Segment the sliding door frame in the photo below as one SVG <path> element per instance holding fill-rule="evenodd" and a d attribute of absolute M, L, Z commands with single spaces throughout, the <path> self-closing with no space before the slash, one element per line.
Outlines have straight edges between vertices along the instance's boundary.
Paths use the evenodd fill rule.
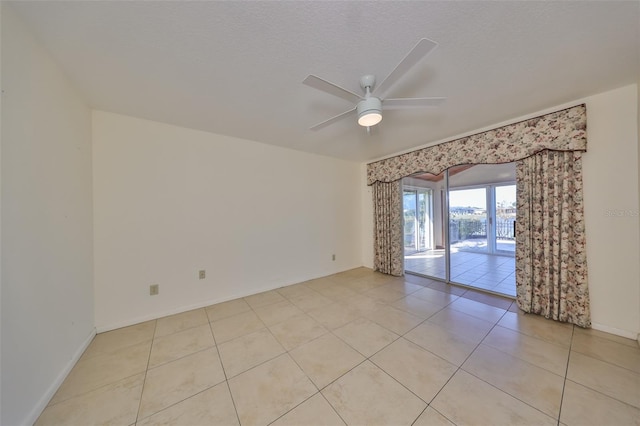
<path fill-rule="evenodd" d="M 451 189 L 449 180 L 450 178 L 449 169 L 446 169 L 443 173 L 444 188 L 440 191 L 443 193 L 441 218 L 442 216 L 443 236 L 443 242 L 445 258 L 445 271 L 444 278 L 436 276 L 424 274 L 418 272 L 406 271 L 411 274 L 424 277 L 467 288 L 478 290 L 489 293 L 497 294 L 504 297 L 504 294 L 462 283 L 451 280 L 451 270 L 450 221 L 451 217 L 450 212 L 450 198 L 449 193 Z M 455 188 L 454 190 L 461 189 L 485 188 L 487 212 L 486 218 L 487 248 L 486 254 L 492 256 L 509 256 L 514 257 L 511 253 L 503 251 L 497 250 L 497 240 L 496 221 L 497 217 L 496 194 L 496 187 L 513 185 L 513 182 L 498 183 L 471 185 L 467 185 Z M 411 185 L 407 185 L 405 189 L 412 190 L 425 190 L 431 193 L 433 198 L 433 190 L 427 188 L 421 188 Z M 435 235 L 433 231 L 434 226 L 432 224 L 431 229 L 432 246 L 435 247 Z M 430 201 L 431 209 L 431 213 L 433 216 L 433 199 Z M 403 192 L 405 188 L 403 185 Z"/>

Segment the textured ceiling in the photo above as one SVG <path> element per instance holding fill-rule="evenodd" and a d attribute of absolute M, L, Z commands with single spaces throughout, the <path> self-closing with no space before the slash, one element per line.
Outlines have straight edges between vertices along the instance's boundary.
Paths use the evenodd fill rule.
<path fill-rule="evenodd" d="M 12 7 L 53 55 L 93 108 L 350 160 L 367 161 L 628 84 L 640 81 L 640 2 L 360 2 L 260 2 L 104 1 L 68 2 L 12 2 Z M 422 37 L 439 42 L 439 46 L 387 92 L 390 97 L 447 96 L 446 104 L 430 109 L 386 111 L 382 123 L 369 135 L 352 117 L 315 132 L 307 128 L 353 107 L 346 101 L 302 85 L 307 74 L 315 74 L 359 94 L 359 76 L 372 73 L 381 81 Z"/>

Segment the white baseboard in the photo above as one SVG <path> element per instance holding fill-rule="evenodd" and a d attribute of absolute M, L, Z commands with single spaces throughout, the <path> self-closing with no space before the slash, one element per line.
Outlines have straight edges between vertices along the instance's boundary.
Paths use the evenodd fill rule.
<path fill-rule="evenodd" d="M 182 306 L 142 316 L 119 322 L 103 325 L 96 326 L 97 333 L 101 333 L 118 329 L 165 317 L 170 315 L 174 315 L 192 310 L 197 309 L 232 300 L 275 289 L 282 286 L 276 286 L 278 287 L 260 289 L 250 292 L 242 293 L 219 299 L 209 300 L 190 305 Z"/>
<path fill-rule="evenodd" d="M 33 425 L 37 420 L 47 406 L 49 402 L 53 397 L 56 392 L 80 358 L 91 342 L 96 335 L 96 329 L 94 328 L 73 355 L 65 367 L 46 391 L 35 406 L 27 416 L 26 420 L 20 424 Z"/>
<path fill-rule="evenodd" d="M 619 329 L 614 327 L 607 326 L 602 324 L 592 323 L 592 328 L 596 330 L 601 331 L 615 335 L 633 340 L 640 340 L 640 334 L 632 331 Z"/>
<path fill-rule="evenodd" d="M 178 307 L 163 311 L 142 316 L 119 322 L 102 325 L 96 325 L 97 334 L 142 323 L 148 321 L 162 318 L 166 316 L 173 315 L 229 301 L 288 286 L 332 275 L 361 267 L 361 265 L 355 266 L 326 275 L 299 280 L 295 280 L 292 282 L 284 282 L 269 286 L 255 289 L 245 292 L 243 292 L 221 298 L 203 301 L 194 304 Z"/>

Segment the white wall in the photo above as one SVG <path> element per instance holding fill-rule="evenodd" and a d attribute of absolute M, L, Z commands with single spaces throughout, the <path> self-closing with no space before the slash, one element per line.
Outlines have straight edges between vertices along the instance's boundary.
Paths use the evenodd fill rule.
<path fill-rule="evenodd" d="M 93 116 L 95 267 L 95 293 L 96 327 L 101 331 L 334 273 L 361 265 L 360 165 L 257 143 L 94 110 Z M 160 284 L 160 295 L 149 296 L 149 284 Z M 207 279 L 198 280 L 199 269 L 206 269 Z"/>
<path fill-rule="evenodd" d="M 640 332 L 640 225 L 638 218 L 639 198 L 638 106 L 638 86 L 631 85 L 535 113 L 509 121 L 514 122 L 584 102 L 587 106 L 588 151 L 584 156 L 583 168 L 586 228 L 587 236 L 587 255 L 593 327 L 598 329 L 634 339 Z M 363 264 L 369 267 L 373 266 L 373 252 L 363 247 Z M 371 203 L 363 203 L 363 222 L 371 222 L 372 212 Z M 469 132 L 471 134 L 508 124 L 506 122 Z M 364 234 L 363 245 L 372 244 L 372 236 Z M 362 189 L 363 199 L 370 195 L 370 188 Z M 459 135 L 447 140 L 455 139 L 466 135 Z M 363 165 L 363 177 L 367 166 Z"/>
<path fill-rule="evenodd" d="M 637 84 L 637 127 L 638 145 L 640 146 L 640 76 L 639 76 Z M 638 332 L 636 338 L 636 339 L 640 345 L 640 323 L 637 328 Z M 640 148 L 638 150 L 638 169 L 640 169 Z M 639 181 L 639 198 L 640 196 L 640 171 L 638 175 Z M 640 264 L 640 251 L 638 254 L 637 262 Z M 638 287 L 640 287 L 640 277 L 638 277 Z M 640 306 L 640 290 L 639 293 L 639 297 L 638 306 Z M 638 218 L 640 224 L 640 215 Z M 638 321 L 640 322 L 640 317 Z"/>
<path fill-rule="evenodd" d="M 2 381 L 2 328 L 0 323 L 0 423 L 2 420 Z M 2 5 L 0 2 L 0 87 L 1 89 L 2 75 Z M 2 102 L 0 101 L 0 177 L 1 175 L 1 165 L 2 161 L 1 157 L 2 145 L 2 123 L 1 119 L 2 115 Z M 0 321 L 2 317 L 2 271 L 1 260 L 0 263 Z M 2 241 L 1 231 L 2 225 L 1 215 L 2 207 L 1 209 L 2 203 L 1 190 L 0 193 L 0 241 Z M 0 259 L 2 258 L 1 253 L 1 242 L 0 245 Z M 2 96 L 0 92 L 0 100 Z M 0 188 L 1 186 L 1 178 L 0 180 Z"/>
<path fill-rule="evenodd" d="M 2 349 L 1 362 L 2 416 L 0 423 L 4 425 L 29 424 L 33 422 L 93 335 L 92 230 L 91 117 L 90 111 L 62 73 L 16 17 L 5 2 L 2 6 L 2 112 L 1 205 L 2 251 L 1 274 L 2 288 L 1 327 Z"/>
<path fill-rule="evenodd" d="M 587 255 L 593 327 L 635 339 L 640 330 L 640 267 L 638 260 L 640 253 L 638 162 L 637 87 L 633 85 L 586 98 L 587 110 L 588 152 L 584 155 L 583 168 L 586 230 L 587 234 Z"/>
<path fill-rule="evenodd" d="M 373 196 L 372 187 L 367 185 L 367 166 L 364 162 L 361 166 L 361 170 L 360 174 L 361 178 L 361 183 L 360 187 L 361 195 L 361 210 L 362 214 L 361 221 L 361 230 L 362 240 L 361 253 L 362 265 L 369 268 L 373 268 L 374 264 L 373 260 L 374 254 L 374 235 L 373 212 Z"/>

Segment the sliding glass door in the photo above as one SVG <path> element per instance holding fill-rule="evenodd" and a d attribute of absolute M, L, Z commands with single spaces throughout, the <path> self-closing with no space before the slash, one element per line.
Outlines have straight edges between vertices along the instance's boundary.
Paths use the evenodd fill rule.
<path fill-rule="evenodd" d="M 404 240 L 405 270 L 422 275 L 429 276 L 444 280 L 446 279 L 446 264 L 444 244 L 443 209 L 443 190 L 441 186 L 444 181 L 444 175 L 422 174 L 418 177 L 405 178 L 403 182 Z"/>
<path fill-rule="evenodd" d="M 515 164 L 502 165 L 467 165 L 457 166 L 440 175 L 420 174 L 404 180 L 405 271 L 511 296 L 515 296 L 515 236 L 514 232 L 516 215 L 515 196 Z M 430 217 L 432 232 L 421 234 L 420 196 L 420 187 L 430 191 L 432 213 Z M 431 239 L 431 246 L 426 242 Z"/>
<path fill-rule="evenodd" d="M 494 252 L 499 253 L 513 255 L 515 254 L 515 237 L 516 215 L 516 184 L 495 186 L 495 202 L 494 206 L 495 210 L 495 227 Z"/>
<path fill-rule="evenodd" d="M 412 253 L 424 251 L 430 249 L 432 245 L 431 230 L 431 204 L 432 195 L 430 189 L 422 188 L 409 188 L 405 187 L 403 190 L 404 232 L 404 239 L 405 253 Z"/>
<path fill-rule="evenodd" d="M 486 252 L 490 251 L 488 241 L 491 241 L 489 221 L 492 217 L 488 215 L 487 202 L 488 194 L 487 187 L 477 187 L 479 188 L 462 189 L 449 189 L 449 206 L 450 240 L 451 248 L 455 250 L 459 249 L 480 252 Z M 452 177 L 450 180 L 450 188 L 452 181 L 456 178 Z"/>

